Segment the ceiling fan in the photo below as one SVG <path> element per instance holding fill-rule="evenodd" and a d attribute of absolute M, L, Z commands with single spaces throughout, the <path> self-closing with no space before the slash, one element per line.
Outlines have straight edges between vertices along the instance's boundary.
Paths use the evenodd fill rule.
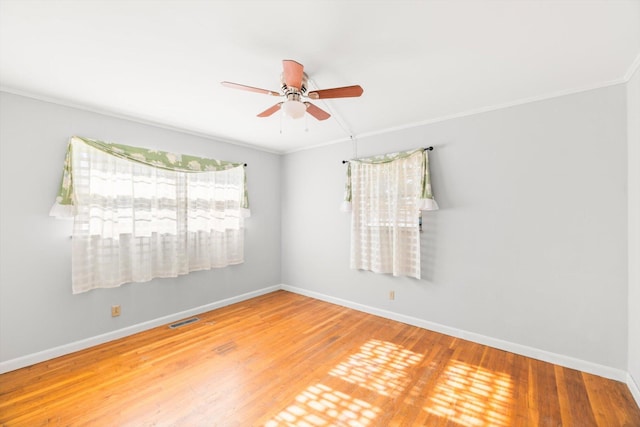
<path fill-rule="evenodd" d="M 283 60 L 283 71 L 281 77 L 281 92 L 258 88 L 226 81 L 221 82 L 222 85 L 227 87 L 274 96 L 284 97 L 284 100 L 276 104 L 257 115 L 257 117 L 269 117 L 281 108 L 285 114 L 295 119 L 303 116 L 305 111 L 318 120 L 325 120 L 329 118 L 330 114 L 310 102 L 300 100 L 304 97 L 311 99 L 325 99 L 334 98 L 357 97 L 361 96 L 363 92 L 362 86 L 356 85 L 320 90 L 315 90 L 307 93 L 307 87 L 308 77 L 304 70 L 303 65 L 293 60 Z"/>

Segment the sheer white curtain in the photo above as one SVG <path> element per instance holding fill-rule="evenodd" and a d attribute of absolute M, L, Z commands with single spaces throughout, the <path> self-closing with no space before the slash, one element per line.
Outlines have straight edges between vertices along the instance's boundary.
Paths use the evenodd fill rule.
<path fill-rule="evenodd" d="M 194 271 L 222 267 L 243 262 L 244 222 L 242 206 L 244 186 L 244 170 L 242 166 L 219 171 L 191 173 L 164 169 L 116 157 L 76 140 L 72 146 L 73 187 L 75 202 L 75 216 L 72 248 L 72 288 L 75 294 L 93 289 L 115 287 L 127 282 L 144 282 L 156 277 L 174 277 Z"/>
<path fill-rule="evenodd" d="M 352 213 L 351 256 L 351 268 L 372 271 L 378 273 L 390 273 L 397 277 L 401 275 L 420 278 L 420 232 L 419 225 L 421 209 L 438 209 L 432 198 L 425 151 L 417 150 L 411 153 L 398 153 L 373 158 L 368 161 L 352 161 L 349 166 L 350 208 Z M 424 188 L 428 188 L 428 198 L 422 198 L 426 193 Z"/>

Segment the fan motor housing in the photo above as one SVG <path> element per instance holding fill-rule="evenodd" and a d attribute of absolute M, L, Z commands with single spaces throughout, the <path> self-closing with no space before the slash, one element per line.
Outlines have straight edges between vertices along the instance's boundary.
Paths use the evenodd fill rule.
<path fill-rule="evenodd" d="M 289 91 L 286 95 L 287 102 L 288 101 L 293 101 L 302 102 L 301 99 L 301 94 L 297 92 Z"/>
<path fill-rule="evenodd" d="M 281 74 L 281 85 L 282 83 L 281 89 L 285 96 L 288 98 L 290 94 L 294 94 L 303 95 L 307 93 L 307 87 L 308 77 L 306 73 L 303 73 L 302 78 L 301 88 L 296 88 L 292 86 L 288 86 L 284 80 L 284 74 Z"/>

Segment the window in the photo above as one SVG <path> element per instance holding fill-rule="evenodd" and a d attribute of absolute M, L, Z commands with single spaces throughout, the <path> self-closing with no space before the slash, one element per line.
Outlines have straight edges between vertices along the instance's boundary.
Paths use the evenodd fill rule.
<path fill-rule="evenodd" d="M 129 282 L 143 282 L 158 277 L 174 277 L 194 271 L 222 267 L 243 262 L 244 218 L 248 213 L 243 165 L 105 143 L 74 136 L 70 141 L 62 187 L 52 214 L 62 211 L 69 213 L 71 204 L 74 220 L 72 251 L 72 287 L 74 294 L 96 288 L 113 287 Z"/>
<path fill-rule="evenodd" d="M 420 278 L 420 211 L 438 209 L 432 196 L 428 168 L 428 158 L 426 150 L 421 149 L 409 152 L 396 153 L 365 159 L 349 161 L 346 202 L 352 214 L 351 237 L 351 268 Z"/>

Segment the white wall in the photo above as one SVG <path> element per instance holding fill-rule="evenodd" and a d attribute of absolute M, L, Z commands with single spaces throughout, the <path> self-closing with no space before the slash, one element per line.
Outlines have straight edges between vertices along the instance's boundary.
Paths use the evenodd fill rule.
<path fill-rule="evenodd" d="M 339 211 L 344 183 L 343 160 L 353 157 L 353 146 L 347 142 L 282 156 L 6 93 L 0 95 L 0 363 L 138 325 L 146 322 L 283 283 L 299 289 L 463 331 L 632 373 L 637 382 L 640 377 L 638 251 L 638 197 L 639 115 L 638 72 L 630 83 L 360 139 L 357 143 L 360 157 L 434 144 L 431 160 L 434 190 L 442 210 L 427 214 L 423 240 L 423 281 L 349 270 L 349 217 Z M 239 266 L 72 296 L 70 288 L 70 225 L 47 216 L 58 185 L 67 138 L 74 134 L 123 143 L 249 163 L 248 176 L 253 217 L 247 221 L 246 263 Z M 121 303 L 124 315 L 111 319 L 108 307 Z M 396 291 L 396 301 L 388 301 L 388 290 Z M 23 170 L 37 171 L 17 180 Z"/>
<path fill-rule="evenodd" d="M 280 156 L 212 140 L 6 93 L 0 94 L 0 364 L 36 353 L 144 323 L 156 319 L 280 284 Z M 127 284 L 115 289 L 95 290 L 77 295 L 71 295 L 70 272 L 70 223 L 49 217 L 48 212 L 54 200 L 60 180 L 67 141 L 71 135 L 79 135 L 113 142 L 248 163 L 247 173 L 252 216 L 246 221 L 245 264 L 222 269 L 198 272 L 172 279 L 159 279 L 140 284 Z M 115 319 L 110 316 L 111 304 L 122 304 L 122 316 Z"/>
<path fill-rule="evenodd" d="M 628 344 L 629 348 L 628 357 L 629 364 L 628 371 L 634 382 L 630 386 L 639 405 L 640 405 L 640 72 L 637 66 L 635 73 L 627 85 L 628 154 L 628 224 L 629 230 L 628 234 L 629 240 L 628 246 L 629 278 L 628 312 L 629 316 Z"/>
<path fill-rule="evenodd" d="M 343 195 L 344 169 L 341 160 L 353 157 L 351 142 L 287 154 L 283 160 L 282 214 L 283 230 L 282 283 L 308 292 L 441 325 L 452 330 L 464 331 L 621 371 L 627 372 L 627 157 L 625 85 L 618 85 L 365 138 L 358 141 L 359 157 L 432 145 L 431 162 L 434 192 L 442 210 L 426 215 L 422 251 L 422 281 L 349 270 L 349 217 L 338 210 Z M 395 301 L 388 301 L 389 290 L 395 290 Z"/>

